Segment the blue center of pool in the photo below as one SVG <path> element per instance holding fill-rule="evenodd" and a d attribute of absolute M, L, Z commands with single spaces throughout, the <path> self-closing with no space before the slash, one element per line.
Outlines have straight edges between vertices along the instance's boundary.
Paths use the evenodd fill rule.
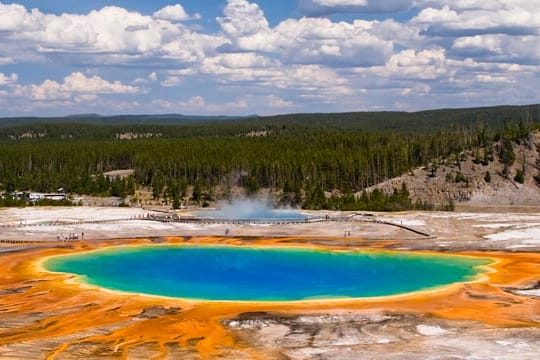
<path fill-rule="evenodd" d="M 364 252 L 337 252 L 300 249 L 228 247 L 145 246 L 137 247 L 123 247 L 65 256 L 52 257 L 43 264 L 49 271 L 79 274 L 86 283 L 114 290 L 162 296 L 192 299 L 242 301 L 289 301 L 320 298 L 354 298 L 392 295 L 432 288 L 452 283 L 472 280 L 480 271 L 477 266 L 488 264 L 490 260 L 455 256 L 433 256 L 402 253 Z"/>

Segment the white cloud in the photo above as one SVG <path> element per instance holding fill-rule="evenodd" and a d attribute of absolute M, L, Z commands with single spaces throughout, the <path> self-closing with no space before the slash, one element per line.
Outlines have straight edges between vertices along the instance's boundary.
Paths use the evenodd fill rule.
<path fill-rule="evenodd" d="M 349 82 L 343 77 L 339 76 L 337 72 L 331 69 L 315 65 L 305 65 L 290 68 L 275 78 L 277 88 L 285 89 L 296 89 L 301 91 L 315 93 L 311 95 L 326 96 L 342 96 L 352 93 L 352 90 L 349 86 Z"/>
<path fill-rule="evenodd" d="M 215 57 L 218 63 L 223 66 L 230 69 L 255 68 L 266 68 L 277 65 L 275 64 L 277 63 L 264 56 L 256 54 L 258 53 L 250 52 L 252 53 L 235 53 L 221 54 Z"/>
<path fill-rule="evenodd" d="M 194 108 L 202 108 L 206 106 L 206 102 L 204 98 L 201 96 L 195 96 L 184 102 L 180 102 L 181 107 Z"/>
<path fill-rule="evenodd" d="M 157 80 L 157 73 L 155 72 L 150 72 L 146 77 L 142 77 L 138 78 L 133 81 L 134 84 L 144 84 L 154 82 Z"/>
<path fill-rule="evenodd" d="M 252 86 L 262 89 L 277 89 L 297 92 L 299 96 L 323 98 L 327 101 L 331 101 L 341 96 L 353 93 L 346 78 L 341 76 L 333 69 L 320 65 L 284 65 L 279 62 L 274 62 L 270 65 L 265 67 L 238 67 L 237 63 L 229 64 L 220 56 L 205 59 L 196 72 L 215 77 L 218 83 L 230 86 L 241 86 L 245 88 Z"/>
<path fill-rule="evenodd" d="M 180 76 L 176 76 L 172 75 L 174 76 L 169 76 L 159 84 L 164 87 L 172 87 L 177 86 L 183 82 L 183 80 Z"/>
<path fill-rule="evenodd" d="M 396 106 L 412 109 L 441 106 L 472 105 L 502 102 L 532 103 L 540 100 L 540 0 L 303 0 L 299 2 L 300 14 L 318 16 L 337 14 L 331 17 L 306 17 L 274 19 L 271 24 L 256 0 L 227 0 L 222 17 L 217 18 L 218 31 L 212 32 L 202 27 L 186 27 L 183 22 L 198 17 L 189 13 L 179 4 L 170 4 L 150 15 L 111 6 L 81 14 L 54 14 L 28 9 L 21 5 L 0 3 L 0 65 L 9 65 L 9 71 L 21 74 L 36 63 L 68 66 L 76 71 L 64 79 L 52 78 L 39 84 L 19 85 L 16 74 L 0 73 L 1 99 L 15 110 L 58 107 L 93 109 L 108 105 L 120 111 L 120 103 L 145 111 L 153 111 L 155 107 L 172 111 L 222 114 L 229 113 L 271 113 L 279 111 L 317 111 L 375 109 Z M 135 79 L 128 85 L 83 73 L 86 68 L 105 68 L 114 66 L 124 78 Z M 192 98 L 186 83 L 208 84 L 208 91 Z M 375 13 L 374 20 L 354 20 L 354 13 Z M 148 100 L 151 96 L 136 96 L 152 90 L 169 100 Z M 122 102 L 122 97 L 108 97 L 104 94 L 125 94 L 138 98 Z M 394 12 L 410 9 L 411 18 L 396 16 Z M 235 101 L 220 100 L 229 93 L 239 94 Z"/>
<path fill-rule="evenodd" d="M 0 56 L 0 65 L 6 65 L 14 63 L 14 60 L 10 57 L 4 57 Z"/>
<path fill-rule="evenodd" d="M 526 3 L 521 1 L 512 1 L 502 2 L 491 0 L 486 0 L 483 5 L 476 1 L 447 2 L 440 8 L 426 7 L 413 19 L 414 23 L 423 25 L 426 33 L 435 35 L 448 36 L 471 36 L 477 34 L 498 34 L 521 35 L 539 35 L 540 21 L 540 5 L 537 0 Z M 529 5 L 536 2 L 536 6 L 534 8 Z"/>
<path fill-rule="evenodd" d="M 417 26 L 426 41 L 446 47 L 449 57 L 470 58 L 482 61 L 499 62 L 503 63 L 512 62 L 523 64 L 538 64 L 540 60 L 540 1 L 510 0 L 503 1 L 495 0 L 459 0 L 455 1 L 435 0 L 421 1 L 423 8 L 410 22 L 410 26 Z"/>
<path fill-rule="evenodd" d="M 496 62 L 510 62 L 536 64 L 540 63 L 540 36 L 511 36 L 503 34 L 496 34 L 494 35 L 478 35 L 467 37 L 460 37 L 455 40 L 451 49 L 458 54 L 479 59 Z"/>
<path fill-rule="evenodd" d="M 392 41 L 382 39 L 373 33 L 373 27 L 379 23 L 373 20 L 373 22 L 357 20 L 352 23 L 342 22 L 337 23 L 325 18 L 303 18 L 299 20 L 289 19 L 279 24 L 274 30 L 277 35 L 275 46 L 279 49 L 282 59 L 291 63 L 347 65 L 362 65 L 367 66 L 386 62 L 386 58 L 392 53 L 393 47 Z"/>
<path fill-rule="evenodd" d="M 182 5 L 178 4 L 173 5 L 169 5 L 153 13 L 153 17 L 156 19 L 169 21 L 173 22 L 184 21 L 194 19 L 199 19 L 201 18 L 200 14 L 195 14 L 191 16 L 186 12 Z"/>
<path fill-rule="evenodd" d="M 134 94 L 141 93 L 142 89 L 135 86 L 125 85 L 118 81 L 110 82 L 105 80 L 98 76 L 87 77 L 83 74 L 79 72 L 74 72 L 64 78 L 62 83 L 51 80 L 45 80 L 42 84 L 18 85 L 14 88 L 13 95 L 20 97 L 28 97 L 34 100 L 49 100 L 74 99 L 78 101 L 82 101 L 95 100 L 97 95 L 112 94 Z"/>
<path fill-rule="evenodd" d="M 482 74 L 478 74 L 477 76 L 476 74 L 476 79 L 478 82 L 485 83 L 513 83 L 516 81 L 506 76 L 498 75 Z"/>
<path fill-rule="evenodd" d="M 27 12 L 26 8 L 24 6 L 17 4 L 4 4 L 0 3 L 0 31 L 7 32 L 12 32 L 24 30 L 25 31 L 30 31 L 38 29 L 40 25 L 35 22 L 35 20 L 43 15 L 38 11 Z"/>
<path fill-rule="evenodd" d="M 467 10 L 482 10 L 495 11 L 506 8 L 516 8 L 516 7 L 532 11 L 537 10 L 538 7 L 537 0 L 451 0 L 453 1 L 445 0 L 416 0 L 415 5 L 420 8 L 437 7 L 451 6 L 454 9 L 462 11 Z"/>
<path fill-rule="evenodd" d="M 97 94 L 132 94 L 141 92 L 141 88 L 123 84 L 119 81 L 109 82 L 97 76 L 87 77 L 83 74 L 79 72 L 75 72 L 64 78 L 64 82 L 61 86 L 62 91 Z"/>
<path fill-rule="evenodd" d="M 98 64 L 109 63 L 124 63 L 135 60 L 143 61 L 147 59 L 171 59 L 176 61 L 195 62 L 204 57 L 205 50 L 215 48 L 220 42 L 220 37 L 195 33 L 182 25 L 134 12 L 118 7 L 110 6 L 81 15 L 77 14 L 45 14 L 35 9 L 29 11 L 21 5 L 7 5 L 0 3 L 0 40 L 13 54 L 9 56 L 15 58 L 25 51 L 32 51 L 46 56 L 61 53 L 69 54 L 69 59 L 79 55 L 79 62 L 93 61 Z M 163 16 L 169 12 L 164 10 Z"/>
<path fill-rule="evenodd" d="M 244 0 L 228 0 L 224 12 L 224 17 L 217 18 L 224 32 L 232 38 L 248 36 L 258 34 L 269 30 L 269 24 L 263 12 L 257 4 Z"/>
<path fill-rule="evenodd" d="M 399 47 L 413 49 L 420 49 L 426 46 L 429 46 L 429 42 L 420 32 L 420 28 L 415 24 L 398 22 L 392 19 L 385 19 L 387 20 L 376 22 L 371 22 L 370 33 L 374 36 L 391 43 L 394 45 L 394 49 L 399 46 Z"/>
<path fill-rule="evenodd" d="M 276 50 L 273 44 L 275 41 L 275 36 L 270 29 L 269 24 L 263 12 L 257 4 L 244 0 L 228 0 L 224 12 L 224 16 L 216 19 L 221 26 L 223 33 L 227 36 L 233 47 L 245 51 L 265 51 L 270 52 Z"/>
<path fill-rule="evenodd" d="M 12 84 L 16 83 L 18 79 L 18 75 L 15 73 L 10 74 L 12 75 L 7 75 L 3 73 L 0 72 L 0 86 Z"/>
<path fill-rule="evenodd" d="M 444 49 L 439 48 L 437 49 L 417 51 L 413 50 L 404 50 L 392 56 L 384 66 L 367 69 L 358 69 L 359 72 L 370 72 L 379 76 L 397 79 L 402 79 L 433 80 L 442 77 L 451 75 L 451 71 L 448 67 Z"/>
<path fill-rule="evenodd" d="M 403 88 L 400 93 L 402 96 L 417 95 L 426 95 L 430 93 L 431 91 L 431 86 L 421 83 L 416 83 L 418 84 L 413 84 L 412 87 Z"/>
<path fill-rule="evenodd" d="M 415 110 L 422 108 L 478 106 L 513 103 L 518 104 L 531 103 L 540 98 L 540 90 L 534 84 L 540 80 L 540 65 L 520 65 L 512 63 L 477 61 L 471 58 L 459 59 L 449 57 L 447 52 L 443 47 L 420 51 L 404 50 L 392 56 L 386 65 L 369 68 L 355 68 L 349 78 L 352 87 L 369 89 L 363 97 L 371 106 L 378 103 L 384 110 L 390 104 L 399 109 Z M 520 84 L 520 86 L 507 86 L 510 84 Z"/>
<path fill-rule="evenodd" d="M 223 31 L 229 38 L 231 49 L 243 51 L 275 53 L 284 63 L 311 64 L 331 64 L 340 66 L 361 65 L 371 65 L 383 63 L 393 50 L 393 41 L 383 39 L 374 34 L 373 30 L 380 22 L 374 21 L 334 22 L 325 18 L 312 18 L 288 19 L 280 23 L 275 28 L 270 28 L 264 14 L 257 4 L 244 0 L 229 0 L 224 12 L 225 16 L 218 19 Z"/>

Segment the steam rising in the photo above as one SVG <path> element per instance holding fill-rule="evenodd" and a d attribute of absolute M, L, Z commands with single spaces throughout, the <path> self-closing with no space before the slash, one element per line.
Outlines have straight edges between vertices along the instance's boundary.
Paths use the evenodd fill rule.
<path fill-rule="evenodd" d="M 275 208 L 271 202 L 271 201 L 260 199 L 236 199 L 230 202 L 221 202 L 218 210 L 201 213 L 204 216 L 210 216 L 215 218 L 234 219 L 303 219 L 307 217 L 296 209 L 288 208 Z"/>

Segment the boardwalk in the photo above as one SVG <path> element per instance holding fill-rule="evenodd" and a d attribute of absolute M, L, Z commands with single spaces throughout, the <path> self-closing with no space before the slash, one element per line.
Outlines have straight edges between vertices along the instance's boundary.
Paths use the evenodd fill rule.
<path fill-rule="evenodd" d="M 75 221 L 66 222 L 62 221 L 53 221 L 34 223 L 30 223 L 22 222 L 14 224 L 0 224 L 0 228 L 15 228 L 38 227 L 65 226 L 69 226 L 85 224 L 103 224 L 129 221 L 138 220 L 149 219 L 147 218 L 136 218 L 132 217 L 130 218 L 123 218 L 104 220 L 97 220 Z"/>
<path fill-rule="evenodd" d="M 199 217 L 183 217 L 164 215 L 153 216 L 145 219 L 154 221 L 183 223 L 204 224 L 218 224 L 241 225 L 275 225 L 302 224 L 326 222 L 349 223 L 372 223 L 398 227 L 405 230 L 409 231 L 427 238 L 434 238 L 435 236 L 427 232 L 420 230 L 401 224 L 383 220 L 371 217 L 356 214 L 347 216 L 312 216 L 301 219 L 256 218 L 252 219 L 209 218 Z"/>
<path fill-rule="evenodd" d="M 264 218 L 248 219 L 212 218 L 172 215 L 160 214 L 158 215 L 149 213 L 144 216 L 140 216 L 127 218 L 120 218 L 105 220 L 90 220 L 70 222 L 58 221 L 53 221 L 28 224 L 24 221 L 14 224 L 1 224 L 0 228 L 23 228 L 44 227 L 104 224 L 138 221 L 143 221 L 167 223 L 187 224 L 210 225 L 214 224 L 227 225 L 285 225 L 325 223 L 371 223 L 397 227 L 416 234 L 426 238 L 436 238 L 431 233 L 393 222 L 382 220 L 372 216 L 368 216 L 360 214 L 356 214 L 345 216 L 311 216 L 303 218 L 293 219 Z M 36 240 L 2 240 L 0 237 L 0 247 L 11 247 L 35 245 L 44 243 L 44 241 Z M 74 232 L 77 236 L 65 238 L 61 235 L 57 236 L 55 240 L 46 241 L 52 244 L 84 240 Z M 91 231 L 90 227 L 89 229 L 78 229 L 84 232 Z"/>

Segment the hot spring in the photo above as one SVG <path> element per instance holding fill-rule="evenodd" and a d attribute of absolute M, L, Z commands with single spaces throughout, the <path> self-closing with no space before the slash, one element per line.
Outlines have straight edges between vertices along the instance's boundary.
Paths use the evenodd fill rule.
<path fill-rule="evenodd" d="M 198 211 L 196 215 L 203 218 L 226 219 L 259 220 L 293 220 L 291 221 L 305 220 L 311 218 L 311 216 L 295 209 L 289 208 L 275 208 L 267 202 L 260 199 L 244 199 L 240 200 L 235 200 L 230 203 L 226 202 L 219 203 L 219 209 L 215 210 L 206 210 Z"/>
<path fill-rule="evenodd" d="M 359 298 L 393 295 L 434 288 L 453 283 L 471 281 L 482 272 L 481 265 L 487 265 L 491 260 L 459 256 L 377 252 L 343 252 L 306 249 L 264 248 L 221 246 L 190 246 L 167 245 L 161 246 L 120 247 L 79 254 L 51 257 L 43 265 L 49 271 L 77 274 L 83 282 L 112 290 L 178 298 L 220 301 L 293 301 L 311 299 Z"/>

